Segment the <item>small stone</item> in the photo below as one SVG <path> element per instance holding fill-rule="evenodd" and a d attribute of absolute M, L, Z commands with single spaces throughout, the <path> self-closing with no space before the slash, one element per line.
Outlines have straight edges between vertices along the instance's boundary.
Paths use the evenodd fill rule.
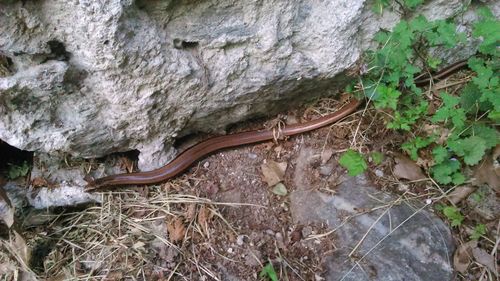
<path fill-rule="evenodd" d="M 382 170 L 378 169 L 377 168 L 374 172 L 377 177 L 382 177 L 384 176 L 384 172 Z"/>
<path fill-rule="evenodd" d="M 332 173 L 334 167 L 333 163 L 329 163 L 321 165 L 319 169 L 319 173 L 324 176 L 330 176 Z"/>
<path fill-rule="evenodd" d="M 284 239 L 282 234 L 279 232 L 278 231 L 275 235 L 275 236 L 277 243 L 278 247 L 282 249 L 285 249 Z"/>
<path fill-rule="evenodd" d="M 409 190 L 409 186 L 406 184 L 400 183 L 398 186 L 398 191 L 403 192 L 405 192 Z"/>
<path fill-rule="evenodd" d="M 306 238 L 310 235 L 312 234 L 312 228 L 311 226 L 307 226 L 303 228 L 302 231 L 302 237 Z"/>
<path fill-rule="evenodd" d="M 288 206 L 284 201 L 280 206 L 282 207 L 284 211 L 288 211 L 289 210 Z"/>
<path fill-rule="evenodd" d="M 287 191 L 286 186 L 282 183 L 280 182 L 273 187 L 272 192 L 277 195 L 281 196 L 285 196 L 287 195 Z"/>
<path fill-rule="evenodd" d="M 244 243 L 244 235 L 238 235 L 237 238 L 236 243 L 238 246 L 242 246 Z"/>
<path fill-rule="evenodd" d="M 322 277 L 317 274 L 315 274 L 315 281 L 322 281 L 326 279 Z"/>

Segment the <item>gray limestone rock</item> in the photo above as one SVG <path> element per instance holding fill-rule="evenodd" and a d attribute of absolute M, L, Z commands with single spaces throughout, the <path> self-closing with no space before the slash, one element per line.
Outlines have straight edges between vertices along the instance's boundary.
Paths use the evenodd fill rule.
<path fill-rule="evenodd" d="M 450 231 L 446 224 L 431 212 L 426 206 L 400 198 L 377 190 L 366 182 L 363 176 L 348 178 L 335 189 L 335 195 L 321 193 L 310 186 L 305 176 L 301 176 L 309 158 L 307 149 L 302 149 L 294 176 L 298 189 L 290 194 L 291 203 L 290 208 L 294 222 L 300 224 L 325 223 L 329 229 L 335 230 L 331 235 L 335 235 L 336 249 L 330 256 L 325 257 L 326 279 L 330 281 L 346 280 L 389 281 L 387 280 L 438 281 L 453 280 L 454 275 L 451 257 L 454 250 L 454 245 Z"/>
<path fill-rule="evenodd" d="M 401 17 L 389 9 L 381 16 L 371 13 L 372 2 L 364 0 L 305 1 L 261 0 L 239 1 L 220 0 L 198 1 L 173 1 L 115 0 L 99 1 L 77 0 L 48 0 L 44 1 L 0 1 L 0 53 L 10 64 L 0 79 L 0 138 L 18 148 L 61 157 L 65 154 L 87 158 L 98 157 L 114 152 L 139 150 L 139 168 L 148 169 L 162 165 L 174 155 L 172 144 L 175 138 L 192 132 L 220 130 L 229 124 L 255 116 L 269 114 L 325 93 L 327 89 L 342 87 L 348 70 L 358 61 L 362 52 L 372 45 L 372 37 L 380 27 L 391 28 Z M 465 0 L 433 0 L 426 3 L 420 10 L 430 18 L 443 18 L 455 15 L 463 9 Z M 465 46 L 463 56 L 474 50 Z"/>

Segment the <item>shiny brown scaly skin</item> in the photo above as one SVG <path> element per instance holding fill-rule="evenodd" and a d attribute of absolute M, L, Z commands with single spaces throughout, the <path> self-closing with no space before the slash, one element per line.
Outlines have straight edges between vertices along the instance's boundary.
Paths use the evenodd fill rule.
<path fill-rule="evenodd" d="M 87 190 L 92 190 L 107 186 L 140 185 L 153 184 L 165 181 L 183 172 L 195 162 L 207 155 L 220 149 L 233 147 L 266 141 L 286 136 L 290 136 L 314 130 L 331 124 L 347 116 L 355 111 L 361 103 L 361 101 L 353 100 L 339 110 L 329 115 L 307 122 L 299 124 L 289 125 L 279 131 L 268 130 L 244 132 L 230 135 L 215 137 L 201 142 L 186 150 L 165 166 L 151 171 L 112 175 L 96 179 L 88 184 Z"/>
<path fill-rule="evenodd" d="M 119 174 L 104 177 L 96 179 L 88 183 L 87 190 L 95 190 L 103 187 L 107 187 L 131 185 L 141 185 L 154 184 L 165 181 L 178 175 L 187 169 L 195 162 L 212 153 L 221 149 L 272 140 L 277 137 L 277 132 L 270 130 L 264 130 L 262 131 L 252 131 L 211 138 L 197 144 L 183 152 L 169 163 L 162 167 L 151 171 Z M 329 115 L 310 121 L 304 123 L 291 125 L 287 126 L 280 131 L 278 137 L 290 136 L 310 131 L 332 124 L 356 111 L 357 107 L 363 102 L 358 100 L 353 100 L 339 110 Z M 415 84 L 418 86 L 424 86 L 429 85 L 432 81 L 446 78 L 453 73 L 461 69 L 467 65 L 467 61 L 463 60 L 453 64 L 430 76 L 416 79 Z"/>
<path fill-rule="evenodd" d="M 441 80 L 447 77 L 461 69 L 467 67 L 468 60 L 461 60 L 446 67 L 431 76 L 429 76 L 426 72 L 422 75 L 417 76 L 415 80 L 415 85 L 421 87 L 430 85 L 431 81 L 436 81 Z"/>

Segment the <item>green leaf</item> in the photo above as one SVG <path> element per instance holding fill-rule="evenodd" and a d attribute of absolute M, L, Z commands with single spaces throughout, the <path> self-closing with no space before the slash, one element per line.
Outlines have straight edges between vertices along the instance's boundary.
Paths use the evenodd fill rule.
<path fill-rule="evenodd" d="M 395 110 L 397 106 L 398 99 L 401 94 L 401 92 L 400 92 L 395 89 L 391 87 L 387 87 L 384 85 L 379 85 L 376 90 L 377 94 L 377 98 L 374 102 L 375 107 L 379 109 L 382 108 L 390 108 Z"/>
<path fill-rule="evenodd" d="M 475 240 L 477 240 L 486 234 L 486 226 L 483 224 L 479 224 L 474 227 L 473 232 L 470 236 L 470 239 Z"/>
<path fill-rule="evenodd" d="M 446 93 L 441 93 L 441 97 L 443 101 L 443 105 L 438 109 L 434 115 L 431 120 L 434 122 L 445 121 L 445 122 L 450 119 L 455 127 L 459 128 L 463 127 L 466 119 L 465 112 L 462 108 L 456 108 L 460 101 L 459 97 L 452 96 Z"/>
<path fill-rule="evenodd" d="M 429 28 L 430 26 L 428 21 L 423 15 L 419 15 L 410 21 L 410 26 L 414 32 L 422 32 Z"/>
<path fill-rule="evenodd" d="M 455 185 L 460 185 L 464 183 L 466 178 L 465 177 L 462 173 L 458 172 L 453 174 L 452 175 L 452 183 Z"/>
<path fill-rule="evenodd" d="M 411 127 L 409 126 L 411 125 L 409 121 L 401 115 L 399 111 L 396 111 L 394 117 L 394 118 L 392 121 L 388 123 L 387 128 L 392 129 L 401 129 L 406 131 L 410 131 Z"/>
<path fill-rule="evenodd" d="M 30 169 L 30 168 L 29 164 L 25 161 L 20 165 L 14 165 L 8 164 L 9 168 L 8 167 L 7 177 L 10 179 L 15 179 L 19 177 L 22 177 L 27 175 Z"/>
<path fill-rule="evenodd" d="M 485 89 L 482 90 L 482 95 L 480 99 L 481 102 L 488 102 L 492 105 L 493 105 L 494 110 L 500 110 L 500 94 L 499 96 L 500 91 L 500 87 L 496 86 L 492 86 L 491 88 Z M 489 81 L 493 81 L 493 79 Z M 495 79 L 495 80 L 499 80 L 497 79 Z"/>
<path fill-rule="evenodd" d="M 372 9 L 372 11 L 377 14 L 382 14 L 384 8 L 388 6 L 389 4 L 389 0 L 375 0 Z"/>
<path fill-rule="evenodd" d="M 406 142 L 402 144 L 402 149 L 407 152 L 412 160 L 417 160 L 418 156 L 418 150 L 427 146 L 431 143 L 432 143 L 434 139 L 430 137 L 426 138 L 416 137 L 416 138 L 410 141 Z"/>
<path fill-rule="evenodd" d="M 486 147 L 486 149 L 492 148 L 496 146 L 496 145 L 500 143 L 500 136 L 499 132 L 495 129 L 491 127 L 489 127 L 483 124 L 474 124 L 466 133 L 466 135 L 478 136 L 479 137 L 483 140 Z"/>
<path fill-rule="evenodd" d="M 423 0 L 404 0 L 404 4 L 407 8 L 412 9 L 418 6 L 423 3 Z"/>
<path fill-rule="evenodd" d="M 377 165 L 381 164 L 384 158 L 384 155 L 382 153 L 375 151 L 373 152 L 372 152 L 370 156 L 371 156 L 372 161 Z"/>
<path fill-rule="evenodd" d="M 380 31 L 375 34 L 374 39 L 375 41 L 381 44 L 386 44 L 390 37 L 390 34 L 388 32 L 384 31 Z"/>
<path fill-rule="evenodd" d="M 407 21 L 403 20 L 402 20 L 394 27 L 393 32 L 393 41 L 399 43 L 400 49 L 408 49 L 409 46 L 411 46 L 413 38 L 413 33 L 410 28 Z M 395 53 L 392 55 L 399 55 L 402 53 Z"/>
<path fill-rule="evenodd" d="M 492 60 L 486 61 L 480 58 L 471 58 L 468 62 L 470 68 L 477 73 L 476 77 L 472 78 L 473 83 L 477 86 L 479 91 L 481 92 L 480 101 L 488 103 L 492 105 L 495 111 L 500 111 L 500 100 L 499 96 L 500 90 L 500 77 L 495 73 L 498 73 L 498 60 Z"/>
<path fill-rule="evenodd" d="M 451 221 L 451 225 L 452 227 L 461 225 L 464 219 L 464 218 L 460 211 L 456 207 L 448 206 L 443 209 L 443 214 Z"/>
<path fill-rule="evenodd" d="M 272 281 L 278 281 L 278 278 L 273 266 L 272 263 L 269 262 L 261 271 L 259 275 L 260 278 L 267 278 Z"/>
<path fill-rule="evenodd" d="M 464 109 L 466 113 L 476 113 L 477 109 L 483 112 L 493 109 L 489 102 L 479 101 L 482 95 L 480 90 L 475 83 L 468 83 L 462 90 L 460 96 L 460 106 Z"/>
<path fill-rule="evenodd" d="M 449 23 L 445 21 L 438 21 L 437 30 L 438 35 L 439 33 L 438 40 L 435 42 L 439 44 L 444 44 L 446 48 L 451 48 L 455 46 L 457 42 L 457 38 L 456 27 L 453 23 Z"/>
<path fill-rule="evenodd" d="M 470 196 L 471 199 L 473 200 L 477 203 L 478 203 L 482 200 L 483 200 L 485 195 L 483 194 L 485 193 L 477 191 L 471 195 Z"/>
<path fill-rule="evenodd" d="M 454 151 L 458 156 L 462 156 L 466 164 L 471 165 L 475 165 L 481 160 L 485 153 L 486 149 L 486 142 L 481 138 L 477 136 L 471 136 L 471 137 L 454 140 L 448 142 L 448 147 Z"/>
<path fill-rule="evenodd" d="M 435 69 L 441 64 L 442 60 L 438 58 L 430 57 L 428 57 L 427 60 L 427 64 L 428 64 L 430 68 Z"/>
<path fill-rule="evenodd" d="M 362 173 L 366 170 L 368 166 L 365 160 L 361 154 L 351 149 L 350 149 L 344 153 L 343 154 L 339 160 L 339 164 L 343 167 L 347 169 L 350 176 L 356 176 Z"/>
<path fill-rule="evenodd" d="M 448 159 L 449 155 L 448 151 L 444 147 L 440 146 L 433 148 L 432 152 L 434 159 L 437 164 L 441 163 L 445 160 Z"/>
<path fill-rule="evenodd" d="M 498 32 L 500 29 L 500 21 L 496 20 L 492 18 L 486 18 L 481 20 L 474 24 L 473 29 L 472 35 L 477 38 L 481 38 L 483 40 L 479 46 L 479 51 L 484 54 L 494 55 L 498 55 L 498 46 L 500 39 L 500 33 Z"/>
<path fill-rule="evenodd" d="M 394 117 L 392 121 L 388 123 L 387 127 L 391 129 L 400 129 L 404 130 L 409 131 L 411 130 L 411 126 L 427 112 L 428 104 L 426 101 L 421 101 L 418 106 L 413 105 L 412 107 L 402 111 L 403 113 L 402 115 L 399 110 L 394 113 Z"/>
<path fill-rule="evenodd" d="M 477 65 L 475 69 L 473 69 L 477 74 L 477 76 L 472 79 L 475 84 L 481 89 L 488 88 L 490 84 L 490 79 L 492 78 L 493 74 L 493 73 L 492 69 L 482 65 Z"/>
<path fill-rule="evenodd" d="M 431 169 L 431 173 L 434 179 L 438 182 L 442 184 L 447 184 L 451 183 L 453 179 L 452 176 L 459 171 L 460 167 L 460 162 L 456 160 L 452 159 L 447 159 L 442 162 L 433 166 Z"/>
<path fill-rule="evenodd" d="M 500 122 L 500 111 L 492 110 L 494 111 L 492 111 L 488 114 L 488 118 L 494 121 L 499 122 Z"/>
<path fill-rule="evenodd" d="M 456 42 L 464 39 L 464 34 L 458 33 L 456 31 L 456 27 L 453 23 L 449 23 L 444 20 L 439 20 L 429 23 L 433 25 L 432 30 L 423 33 L 423 35 L 428 42 L 429 42 L 431 46 L 436 46 L 443 45 L 448 48 L 454 47 L 458 43 Z"/>

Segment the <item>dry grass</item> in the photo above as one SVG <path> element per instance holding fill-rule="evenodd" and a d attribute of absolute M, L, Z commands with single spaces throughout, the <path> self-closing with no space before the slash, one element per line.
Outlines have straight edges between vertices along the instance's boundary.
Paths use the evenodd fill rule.
<path fill-rule="evenodd" d="M 205 259 L 199 257 L 200 251 L 208 249 L 215 254 L 224 255 L 211 245 L 213 232 L 218 231 L 217 235 L 237 236 L 236 232 L 219 212 L 219 206 L 226 206 L 230 208 L 236 204 L 213 202 L 205 198 L 174 193 L 170 189 L 171 184 L 166 185 L 151 188 L 145 193 L 130 191 L 101 193 L 103 204 L 64 214 L 52 220 L 48 226 L 38 227 L 31 234 L 31 241 L 39 240 L 50 241 L 50 251 L 39 268 L 34 269 L 40 278 L 51 280 L 148 280 L 152 278 L 166 280 L 220 280 L 220 274 L 214 271 L 212 265 Z M 33 265 L 26 264 L 28 257 L 18 257 L 18 247 L 14 241 L 3 241 L 1 245 L 3 249 L 0 264 L 17 265 L 12 267 L 28 272 Z M 17 280 L 15 271 L 11 270 L 12 276 L 5 276 L 3 280 Z M 202 244 L 195 245 L 196 241 Z"/>

